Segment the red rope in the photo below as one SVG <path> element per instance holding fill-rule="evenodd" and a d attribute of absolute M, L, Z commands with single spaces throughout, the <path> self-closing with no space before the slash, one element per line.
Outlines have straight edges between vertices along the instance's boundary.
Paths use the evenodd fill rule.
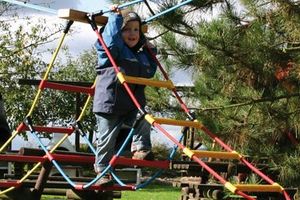
<path fill-rule="evenodd" d="M 153 60 L 155 61 L 163 75 L 166 80 L 170 80 L 166 72 L 160 63 L 157 58 L 154 54 L 152 50 L 151 50 L 147 45 L 146 48 L 150 55 Z M 190 112 L 186 105 L 183 101 L 178 94 L 176 90 L 176 88 L 175 88 L 173 89 L 172 90 L 172 91 L 175 96 L 179 102 L 181 107 L 182 107 L 182 109 L 186 112 L 188 116 L 192 118 L 192 116 L 190 116 Z"/>
<path fill-rule="evenodd" d="M 198 163 L 201 166 L 217 179 L 219 180 L 221 184 L 225 185 L 226 182 L 227 184 L 227 181 L 211 168 L 201 160 L 198 157 L 194 156 L 193 155 L 191 159 Z M 179 148 L 183 150 L 186 147 L 180 143 L 166 131 L 161 127 L 158 123 L 154 122 L 153 125 L 154 126 L 158 129 L 167 137 L 177 145 L 178 145 Z M 256 200 L 254 199 L 248 195 L 242 192 L 243 191 L 236 190 L 235 193 L 242 196 L 243 197 L 249 200 Z"/>

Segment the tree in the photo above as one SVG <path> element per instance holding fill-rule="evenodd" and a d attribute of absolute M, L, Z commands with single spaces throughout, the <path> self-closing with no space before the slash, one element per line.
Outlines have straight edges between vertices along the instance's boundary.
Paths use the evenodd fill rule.
<path fill-rule="evenodd" d="M 44 57 L 46 53 L 51 53 L 55 50 L 46 47 L 46 44 L 56 41 L 58 37 L 58 33 L 62 33 L 63 27 L 57 24 L 48 25 L 45 20 L 41 18 L 38 22 L 33 22 L 30 17 L 21 17 L 14 13 L 15 7 L 10 4 L 0 2 L 0 7 L 2 16 L 0 22 L 1 35 L 0 36 L 0 84 L 1 92 L 5 98 L 8 118 L 12 131 L 23 121 L 31 106 L 38 89 L 36 85 L 22 85 L 18 82 L 22 79 L 37 80 L 42 79 L 47 68 L 48 64 Z M 34 109 L 32 117 L 34 125 L 48 125 L 50 122 L 62 124 L 72 121 L 76 118 L 75 113 L 76 97 L 75 93 L 61 92 L 45 89 L 37 105 Z M 93 82 L 95 76 L 94 69 L 97 60 L 95 52 L 84 52 L 76 59 L 69 55 L 67 46 L 63 46 L 60 59 L 56 61 L 48 79 L 55 81 L 70 81 Z M 92 125 L 93 117 L 87 118 L 87 131 L 92 132 L 94 128 Z M 81 101 L 84 101 L 85 96 L 81 95 Z"/>
<path fill-rule="evenodd" d="M 197 118 L 226 142 L 234 148 L 243 153 L 252 156 L 262 157 L 266 156 L 272 160 L 272 167 L 280 171 L 280 177 L 285 184 L 296 186 L 299 182 L 299 164 L 299 140 L 300 120 L 299 89 L 300 77 L 299 52 L 300 42 L 299 38 L 300 6 L 298 1 L 282 1 L 246 0 L 237 2 L 227 0 L 219 4 L 219 16 L 209 20 L 199 17 L 204 13 L 199 11 L 202 3 L 208 1 L 197 1 L 197 4 L 191 4 L 188 8 L 177 10 L 173 14 L 167 15 L 159 21 L 161 32 L 169 31 L 161 37 L 161 52 L 163 57 L 167 59 L 166 64 L 170 63 L 179 68 L 192 68 L 195 82 L 194 98 L 199 99 L 201 103 L 200 107 L 191 107 L 196 113 Z M 173 0 L 167 3 L 176 4 Z M 202 134 L 204 141 L 206 137 Z"/>

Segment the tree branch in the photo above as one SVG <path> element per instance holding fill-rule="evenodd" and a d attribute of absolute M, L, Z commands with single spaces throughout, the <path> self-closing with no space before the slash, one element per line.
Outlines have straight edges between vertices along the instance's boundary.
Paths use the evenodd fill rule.
<path fill-rule="evenodd" d="M 283 95 L 275 97 L 263 98 L 259 99 L 255 99 L 245 102 L 234 104 L 221 106 L 217 107 L 207 108 L 190 108 L 190 109 L 202 111 L 206 111 L 219 110 L 223 109 L 239 107 L 255 104 L 265 102 L 273 102 L 282 99 L 286 99 L 294 97 L 300 97 L 300 93 L 293 93 L 295 94 Z"/>
<path fill-rule="evenodd" d="M 19 52 L 20 52 L 32 47 L 33 46 L 38 46 L 47 44 L 52 42 L 56 40 L 56 38 L 55 38 L 51 40 L 46 40 L 49 38 L 61 31 L 62 30 L 59 30 L 55 32 L 50 34 L 47 36 L 43 38 L 41 38 L 37 41 L 35 43 L 31 43 L 26 46 L 25 45 L 22 49 L 18 49 L 9 53 L 8 55 L 0 56 L 0 59 L 3 59 L 8 58 L 18 53 Z"/>
<path fill-rule="evenodd" d="M 150 40 L 154 40 L 169 32 L 169 30 L 167 30 L 153 37 L 148 37 L 147 36 L 148 40 L 152 41 Z"/>

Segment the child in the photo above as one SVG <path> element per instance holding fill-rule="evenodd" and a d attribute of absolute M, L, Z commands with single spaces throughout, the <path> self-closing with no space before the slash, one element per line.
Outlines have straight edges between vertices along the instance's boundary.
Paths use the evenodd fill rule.
<path fill-rule="evenodd" d="M 93 111 L 95 114 L 97 122 L 97 129 L 96 133 L 97 141 L 97 153 L 94 167 L 96 173 L 100 174 L 108 164 L 114 154 L 114 150 L 116 139 L 122 125 L 127 125 L 132 126 L 137 117 L 138 111 L 123 85 L 121 85 L 117 78 L 113 67 L 99 41 L 95 44 L 98 55 L 98 66 L 96 67 L 97 77 L 93 106 Z M 149 45 L 150 48 L 154 48 L 145 39 L 141 29 L 141 18 L 134 12 L 127 12 L 122 15 L 117 6 L 113 6 L 107 23 L 102 31 L 103 39 L 121 72 L 129 76 L 149 78 L 154 76 L 157 66 L 148 53 L 141 48 L 145 45 Z M 133 159 L 153 159 L 153 155 L 151 151 L 150 131 L 151 127 L 146 120 L 142 120 L 135 129 L 135 134 L 132 139 L 131 151 L 133 152 Z M 144 90 L 145 86 L 130 84 L 130 88 L 136 98 L 142 107 L 146 105 Z M 101 185 L 106 184 L 111 181 L 109 177 L 104 177 L 99 180 L 97 184 Z"/>

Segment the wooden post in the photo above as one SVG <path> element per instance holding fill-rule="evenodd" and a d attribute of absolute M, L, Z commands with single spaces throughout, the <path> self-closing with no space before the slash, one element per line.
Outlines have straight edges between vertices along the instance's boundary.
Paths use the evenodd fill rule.
<path fill-rule="evenodd" d="M 47 182 L 48 178 L 51 171 L 52 165 L 52 163 L 48 161 L 47 161 L 44 163 L 39 175 L 34 188 L 32 191 L 32 195 L 34 198 L 35 199 L 40 199 L 43 193 L 44 187 L 45 189 L 45 185 Z"/>

